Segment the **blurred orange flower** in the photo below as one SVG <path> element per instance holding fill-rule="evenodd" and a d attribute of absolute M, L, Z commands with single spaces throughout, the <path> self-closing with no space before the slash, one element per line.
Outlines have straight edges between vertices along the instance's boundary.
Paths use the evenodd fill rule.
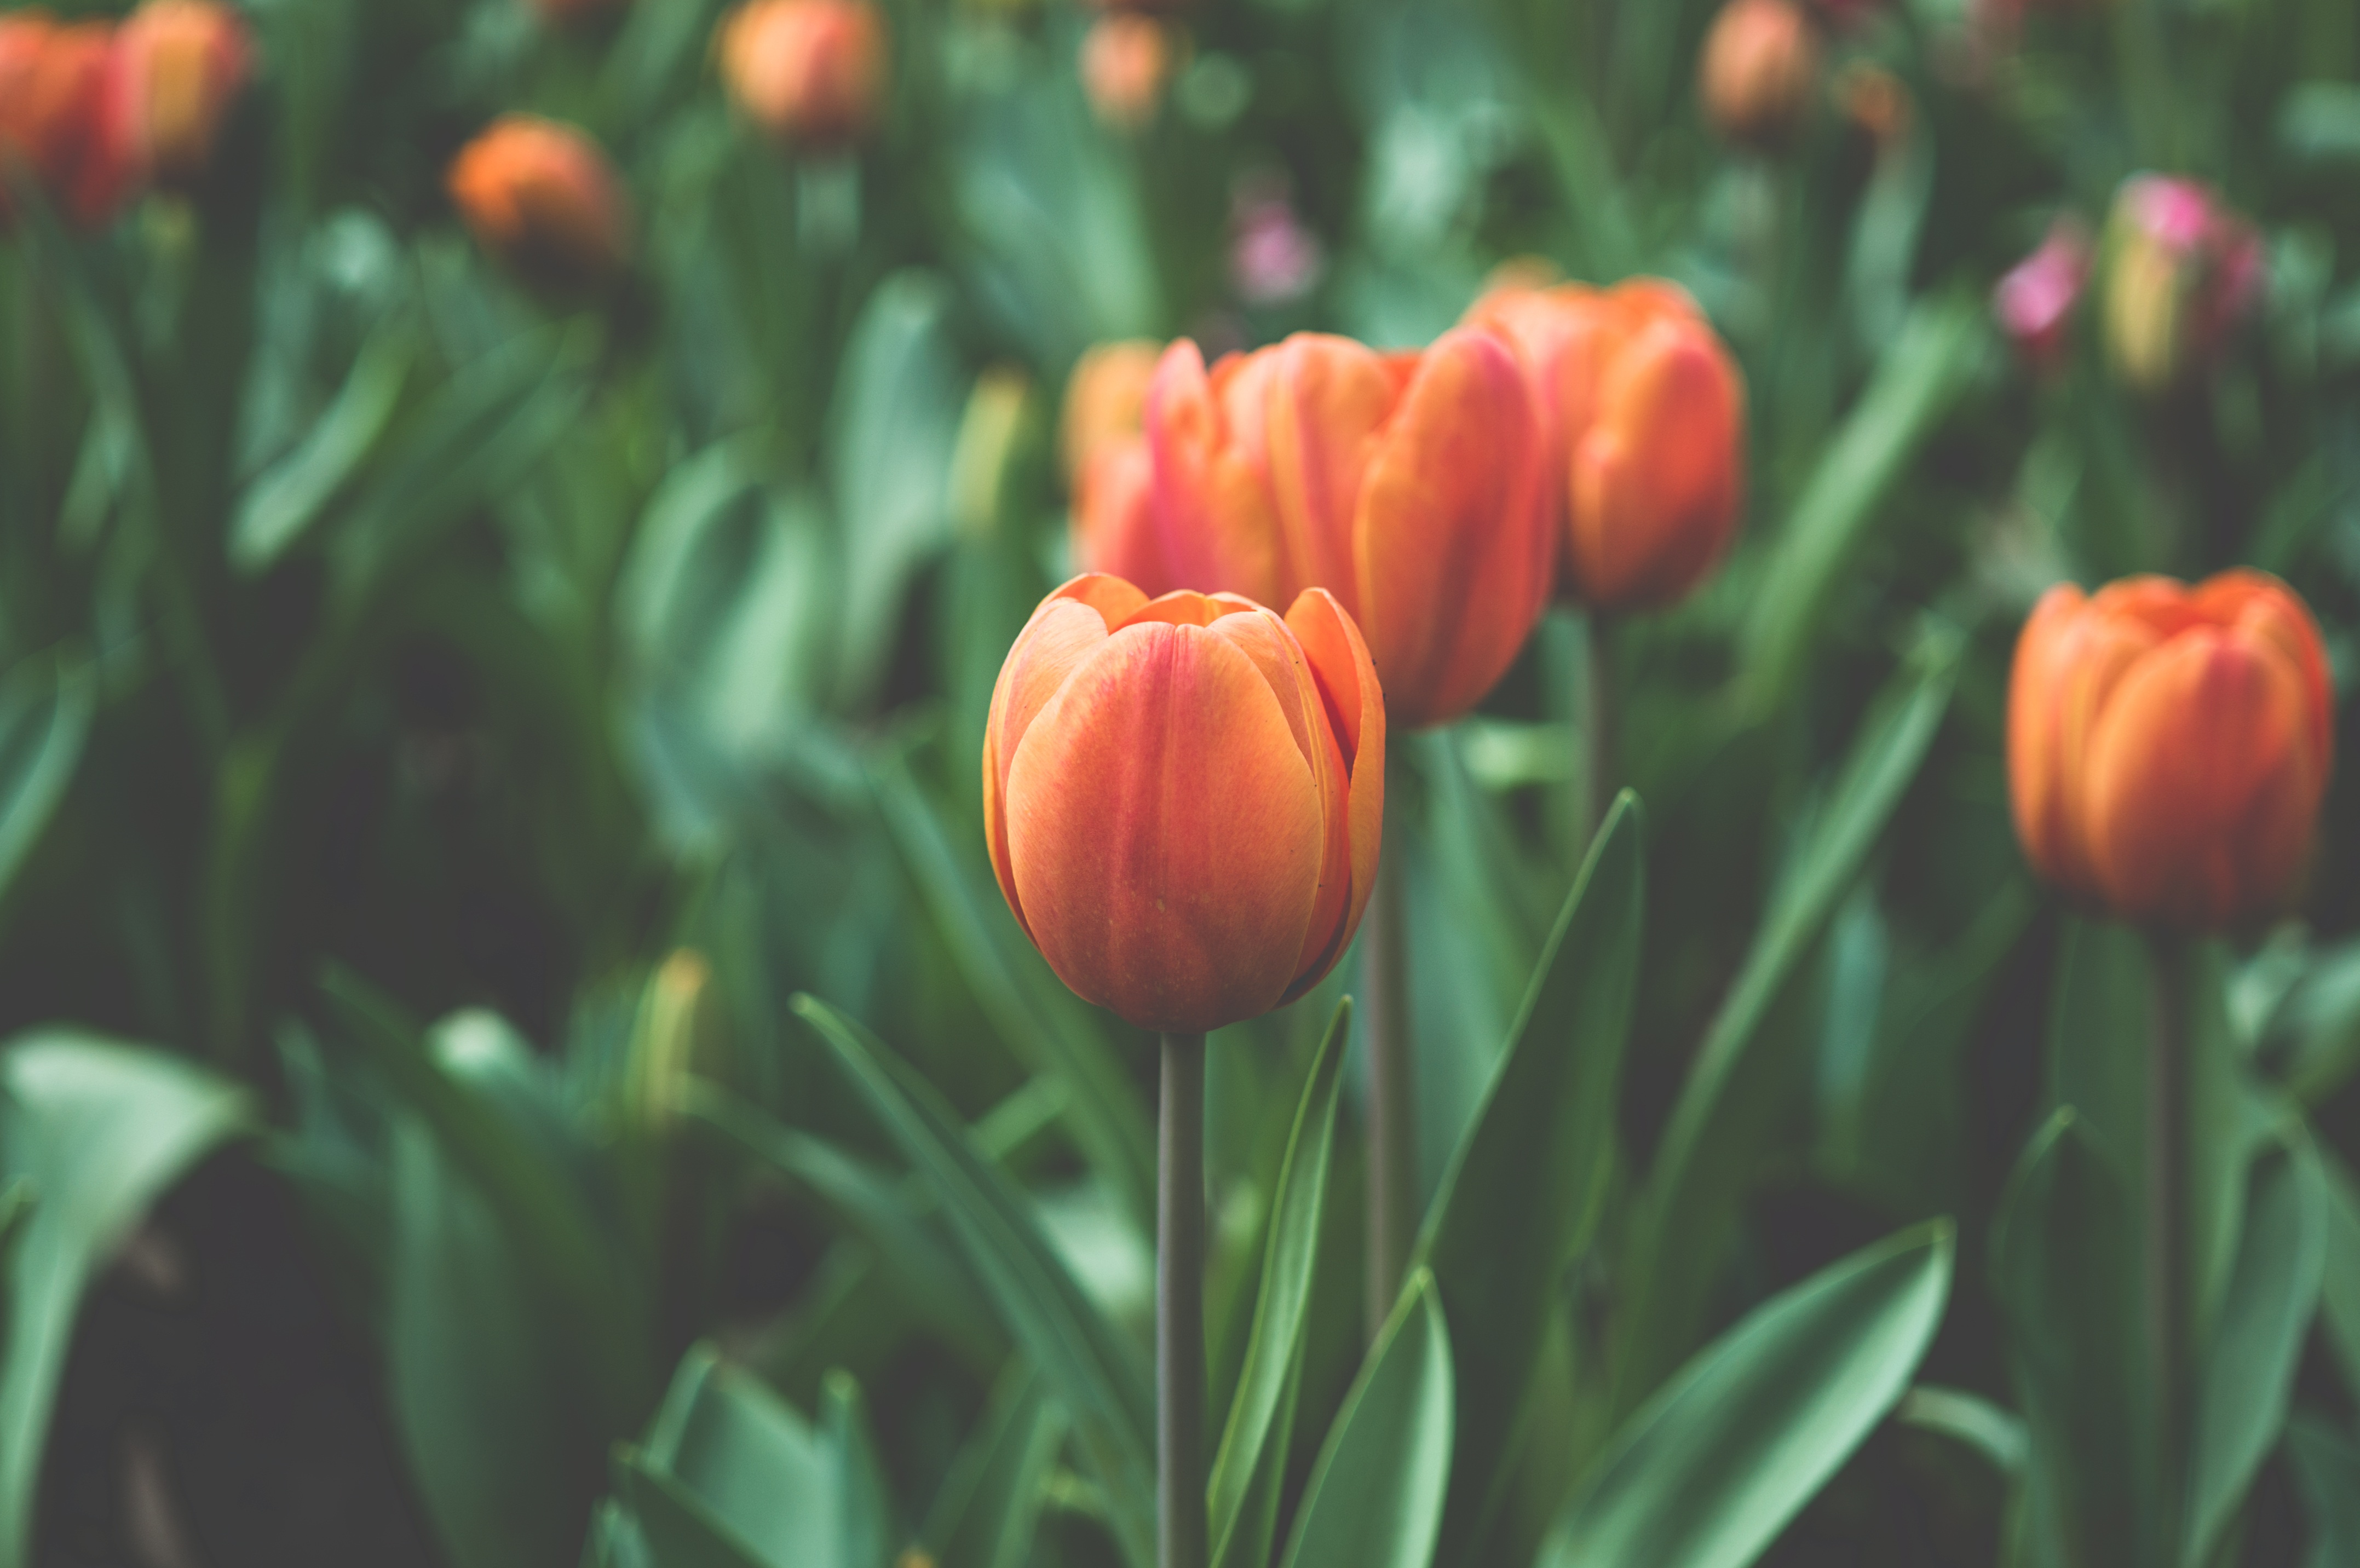
<path fill-rule="evenodd" d="M 570 126 L 527 114 L 505 114 L 464 147 L 452 164 L 446 184 L 462 217 L 482 247 L 538 285 L 571 289 L 595 284 L 620 269 L 628 258 L 630 245 L 628 201 L 604 153 L 585 134 Z"/>
<path fill-rule="evenodd" d="M 113 102 L 121 122 L 120 134 L 150 179 L 168 187 L 187 182 L 204 172 L 222 124 L 244 85 L 251 66 L 252 42 L 241 14 L 213 0 L 149 0 L 131 15 L 115 35 Z"/>
<path fill-rule="evenodd" d="M 724 21 L 718 38 L 720 69 L 730 97 L 751 122 L 773 138 L 825 147 L 855 140 L 876 121 L 885 84 L 887 45 L 884 17 L 868 0 L 750 0 Z"/>

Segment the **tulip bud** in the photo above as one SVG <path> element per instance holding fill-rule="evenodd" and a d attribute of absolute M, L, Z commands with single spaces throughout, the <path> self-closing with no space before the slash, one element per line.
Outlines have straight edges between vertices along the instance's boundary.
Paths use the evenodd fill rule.
<path fill-rule="evenodd" d="M 2260 296 L 2264 264 L 2258 235 L 2207 187 L 2192 180 L 2142 174 L 2124 182 L 2109 219 L 2103 322 L 2110 361 L 2125 384 L 2145 394 L 2161 393 L 2213 360 Z"/>
<path fill-rule="evenodd" d="M 0 155 L 19 164 L 70 221 L 85 229 L 98 227 L 116 213 L 137 182 L 137 159 L 122 137 L 118 119 L 107 112 L 114 31 L 101 21 L 60 26 L 38 10 L 0 16 Z M 5 212 L 5 192 L 0 190 L 0 212 Z"/>
<path fill-rule="evenodd" d="M 1303 333 L 1251 354 L 1225 356 L 1208 374 L 1194 343 L 1184 339 L 1167 351 L 1148 392 L 1147 427 L 1153 464 L 1157 531 L 1175 580 L 1273 602 L 1315 586 L 1331 591 L 1365 634 L 1396 723 L 1419 727 L 1447 722 L 1470 710 L 1509 668 L 1546 602 L 1553 547 L 1540 497 L 1539 429 L 1513 356 L 1488 333 L 1456 330 L 1422 353 L 1382 354 L 1344 338 Z"/>
<path fill-rule="evenodd" d="M 2240 569 L 2191 588 L 2160 576 L 2124 579 L 2088 597 L 2070 583 L 2049 589 L 2028 619 L 2016 648 L 2008 710 L 2008 760 L 2014 819 L 2027 859 L 2046 879 L 2127 920 L 2195 931 L 2223 931 L 2275 910 L 2291 895 L 2308 857 L 2333 757 L 2331 685 L 2319 635 L 2303 602 L 2275 577 Z"/>
<path fill-rule="evenodd" d="M 124 141 L 152 180 L 167 188 L 186 184 L 206 169 L 222 124 L 247 78 L 252 52 L 249 31 L 239 13 L 213 0 L 149 0 L 131 15 L 115 35 L 114 101 Z"/>
<path fill-rule="evenodd" d="M 2091 267 L 2091 245 L 2083 225 L 2069 214 L 2057 218 L 2041 245 L 2001 279 L 1994 291 L 1992 309 L 2002 330 L 2027 362 L 2041 371 L 2054 371 L 2064 356 L 2071 317 L 2085 289 Z"/>
<path fill-rule="evenodd" d="M 1560 555 L 1560 582 L 1568 592 L 1600 610 L 1642 608 L 1676 603 L 1703 581 L 1724 556 L 1742 521 L 1746 463 L 1745 395 L 1742 376 L 1718 336 L 1684 292 L 1670 284 L 1643 278 L 1601 292 L 1574 283 L 1540 290 L 1511 284 L 1489 293 L 1468 312 L 1468 324 L 1489 331 L 1513 347 L 1532 389 L 1543 427 L 1545 512 Z"/>
<path fill-rule="evenodd" d="M 1141 131 L 1155 118 L 1175 64 L 1174 39 L 1163 23 L 1151 16 L 1135 13 L 1114 13 L 1094 20 L 1085 37 L 1080 61 L 1082 82 L 1095 115 L 1108 127 L 1127 134 Z"/>
<path fill-rule="evenodd" d="M 702 954 L 686 948 L 674 951 L 657 970 L 645 993 L 628 1058 L 626 1105 L 633 1127 L 661 1134 L 672 1126 L 681 1086 L 692 1073 L 716 1075 L 725 1070 L 727 1049 L 711 967 Z"/>
<path fill-rule="evenodd" d="M 1706 38 L 1699 66 L 1699 90 L 1709 120 L 1718 133 L 1730 141 L 1764 150 L 1775 150 L 1790 141 L 1809 111 L 1820 71 L 1820 46 L 1808 16 L 1791 0 L 1731 0 L 1715 20 Z"/>
<path fill-rule="evenodd" d="M 623 267 L 629 252 L 628 203 L 610 166 L 595 144 L 570 126 L 524 114 L 505 114 L 462 150 L 449 170 L 447 188 L 464 222 L 482 247 L 537 285 L 563 290 L 595 285 Z"/>
<path fill-rule="evenodd" d="M 1148 340 L 1126 340 L 1098 344 L 1086 351 L 1076 362 L 1067 382 L 1060 424 L 1060 455 L 1069 480 L 1076 477 L 1090 456 L 1103 445 L 1142 436 L 1145 396 L 1164 347 Z"/>
<path fill-rule="evenodd" d="M 1299 596 L 1285 617 L 1236 595 L 1175 593 L 1153 600 L 1122 580 L 1093 574 L 1070 581 L 1043 601 L 1012 647 L 994 689 L 982 762 L 986 830 L 996 876 L 1018 922 L 1072 990 L 1143 1029 L 1191 1033 L 1256 1017 L 1316 986 L 1349 945 L 1374 881 L 1382 827 L 1386 723 L 1383 696 L 1356 626 L 1331 595 L 1315 589 Z"/>
<path fill-rule="evenodd" d="M 874 123 L 883 91 L 887 60 L 883 16 L 866 0 L 750 0 L 725 21 L 718 43 L 720 68 L 728 93 L 739 110 L 765 134 L 776 139 L 827 148 L 855 140 Z"/>

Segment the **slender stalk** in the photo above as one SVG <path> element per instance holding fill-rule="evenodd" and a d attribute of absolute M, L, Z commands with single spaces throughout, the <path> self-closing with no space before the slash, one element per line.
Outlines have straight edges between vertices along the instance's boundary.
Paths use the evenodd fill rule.
<path fill-rule="evenodd" d="M 1576 847 L 1576 865 L 1604 820 L 1621 783 L 1618 726 L 1619 713 L 1615 700 L 1611 618 L 1605 611 L 1593 609 L 1584 615 L 1586 700 L 1583 713 L 1587 806 L 1586 831 L 1581 844 Z"/>
<path fill-rule="evenodd" d="M 1156 1358 L 1158 1424 L 1158 1568 L 1205 1568 L 1207 1559 L 1206 1420 L 1204 1098 L 1204 1035 L 1168 1033 L 1163 1036 L 1159 1135 Z"/>
<path fill-rule="evenodd" d="M 2153 996 L 2147 1092 L 2145 1263 L 2156 1429 L 2164 1465 L 2166 1518 L 2176 1517 L 2176 1484 L 2186 1410 L 2186 1352 L 2187 1099 L 2189 1048 L 2186 943 L 2177 937 L 2157 932 L 2150 937 Z"/>
<path fill-rule="evenodd" d="M 1392 1309 L 1406 1268 L 1415 1216 L 1415 1083 L 1411 1057 L 1404 878 L 1397 854 L 1382 858 L 1368 915 L 1362 958 L 1367 1020 L 1368 1078 L 1366 1330 L 1372 1341 Z"/>

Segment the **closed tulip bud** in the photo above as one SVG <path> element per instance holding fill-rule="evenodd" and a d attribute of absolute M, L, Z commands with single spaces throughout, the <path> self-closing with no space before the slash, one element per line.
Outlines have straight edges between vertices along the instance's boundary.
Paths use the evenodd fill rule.
<path fill-rule="evenodd" d="M 885 24 L 880 12 L 865 0 L 750 0 L 725 21 L 718 43 L 720 69 L 732 101 L 755 125 L 772 138 L 819 147 L 836 147 L 855 140 L 875 122 L 883 92 L 887 62 Z"/>
<path fill-rule="evenodd" d="M 1175 65 L 1175 39 L 1162 22 L 1139 13 L 1115 13 L 1095 19 L 1085 37 L 1080 60 L 1081 79 L 1094 114 L 1108 127 L 1126 134 L 1142 130 L 1154 119 Z"/>
<path fill-rule="evenodd" d="M 1717 16 L 1707 37 L 1699 64 L 1699 89 L 1709 122 L 1724 139 L 1758 149 L 1775 150 L 1790 141 L 1808 115 L 1818 87 L 1820 67 L 1820 45 L 1808 16 L 1791 0 L 1732 0 Z"/>
<path fill-rule="evenodd" d="M 2250 226 L 2198 180 L 2143 174 L 2125 181 L 2118 192 L 2108 225 L 2103 322 L 2109 359 L 2122 379 L 2136 391 L 2160 394 L 2212 363 L 2259 298 L 2264 278 L 2260 241 Z"/>
<path fill-rule="evenodd" d="M 998 882 L 1020 924 L 1072 990 L 1143 1029 L 1192 1033 L 1250 1018 L 1301 996 L 1328 974 L 1350 942 L 1373 884 L 1381 840 L 1386 722 L 1382 694 L 1358 629 L 1332 595 L 1312 589 L 1284 616 L 1236 595 L 1175 593 L 1153 599 L 1122 580 L 1091 574 L 1072 580 L 1043 601 L 1011 649 L 994 689 L 982 762 L 986 830 Z"/>
<path fill-rule="evenodd" d="M 2048 880 L 2129 920 L 2198 931 L 2223 931 L 2278 909 L 2292 893 L 2308 857 L 2332 760 L 2331 687 L 2320 637 L 2304 604 L 2281 583 L 2261 572 L 2233 570 L 2192 588 L 2162 577 L 2127 578 L 2088 597 L 2070 583 L 2052 588 L 2037 605 L 2017 643 L 2008 706 L 2008 761 L 2015 821 L 2027 860 Z"/>
<path fill-rule="evenodd" d="M 1156 521 L 1167 565 L 1178 582 L 1276 603 L 1314 586 L 1331 591 L 1365 635 L 1395 722 L 1415 728 L 1450 721 L 1474 707 L 1512 664 L 1546 599 L 1553 547 L 1540 499 L 1540 430 L 1514 357 L 1489 333 L 1455 330 L 1421 353 L 1382 354 L 1343 338 L 1305 333 L 1250 354 L 1227 356 L 1207 372 L 1193 341 L 1175 343 L 1159 366 L 1148 396 L 1147 426 L 1154 469 Z"/>
<path fill-rule="evenodd" d="M 246 80 L 253 49 L 247 26 L 237 12 L 213 0 L 148 0 L 124 23 L 116 35 L 113 92 L 123 139 L 152 180 L 168 188 L 191 181 L 208 167 L 221 125 Z"/>
<path fill-rule="evenodd" d="M 2064 357 L 2071 318 L 2085 289 L 2092 265 L 2092 250 L 2085 228 L 2069 214 L 2057 219 L 2041 245 L 1998 282 L 1993 299 L 1994 316 L 2020 355 L 2037 369 L 2053 371 Z"/>
<path fill-rule="evenodd" d="M 137 158 L 121 136 L 118 119 L 108 112 L 114 30 L 101 21 L 60 26 L 41 12 L 26 10 L 0 17 L 0 155 L 16 162 L 68 219 L 82 228 L 96 228 L 115 216 L 137 183 Z M 0 212 L 5 212 L 5 191 L 0 191 Z"/>
<path fill-rule="evenodd" d="M 595 285 L 621 268 L 629 253 L 628 205 L 616 176 L 600 149 L 586 136 L 569 126 L 525 114 L 504 115 L 463 149 L 450 169 L 447 186 L 463 219 L 482 247 L 537 285 L 563 289 Z"/>
<path fill-rule="evenodd" d="M 1746 461 L 1745 394 L 1742 376 L 1718 335 L 1684 292 L 1667 283 L 1642 278 L 1601 292 L 1575 283 L 1539 289 L 1511 283 L 1486 295 L 1469 311 L 1469 324 L 1491 332 L 1515 349 L 1541 414 L 1545 456 L 1544 506 L 1558 550 L 1561 583 L 1568 593 L 1600 610 L 1660 606 L 1682 598 L 1711 573 L 1732 541 L 1743 517 Z"/>

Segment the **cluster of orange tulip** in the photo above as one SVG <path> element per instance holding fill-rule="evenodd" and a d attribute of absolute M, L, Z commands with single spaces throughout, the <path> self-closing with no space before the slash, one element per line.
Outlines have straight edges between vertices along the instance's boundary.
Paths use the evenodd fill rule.
<path fill-rule="evenodd" d="M 78 227 L 96 228 L 110 221 L 144 187 L 184 187 L 209 167 L 216 137 L 250 71 L 252 49 L 246 27 L 237 12 L 213 0 L 149 0 L 118 26 L 99 19 L 61 23 L 41 10 L 24 10 L 0 16 L 0 158 Z"/>
<path fill-rule="evenodd" d="M 538 287 L 577 290 L 610 278 L 628 262 L 632 250 L 629 202 L 612 164 L 593 138 L 576 127 L 527 114 L 503 115 L 460 151 L 446 179 L 453 202 L 479 245 Z M 781 145 L 826 152 L 852 144 L 874 124 L 885 88 L 889 55 L 883 16 L 869 0 L 749 0 L 724 19 L 715 36 L 715 58 L 732 106 L 758 131 Z M 541 15 L 553 24 L 568 24 L 620 0 L 537 0 Z"/>
<path fill-rule="evenodd" d="M 1207 366 L 1195 343 L 1105 344 L 1080 362 L 1068 392 L 1062 446 L 1075 494 L 1074 548 L 1087 583 L 1120 579 L 1157 605 L 1196 605 L 1207 592 L 1254 603 L 1328 604 L 1368 654 L 1392 722 L 1413 729 L 1448 723 L 1470 712 L 1506 671 L 1557 590 L 1601 613 L 1669 604 L 1699 584 L 1728 549 L 1743 512 L 1745 433 L 1743 385 L 1730 355 L 1688 298 L 1669 284 L 1643 279 L 1612 289 L 1505 283 L 1477 301 L 1463 323 L 1421 352 L 1384 354 L 1344 338 L 1307 333 Z M 1196 817 L 1205 786 L 1175 787 L 1144 774 L 1146 753 L 1129 754 L 1106 781 L 1013 764 L 1016 732 L 996 727 L 986 766 L 994 857 L 1011 904 L 1058 970 L 1083 994 L 1150 1028 L 1184 1015 L 1203 1028 L 1262 1012 L 1286 986 L 1240 985 L 1198 964 L 1238 913 L 1285 875 L 1261 838 L 1273 822 L 1314 821 L 1285 802 L 1303 788 L 1291 772 L 1270 800 L 1240 810 L 1235 784 L 1192 859 L 1112 847 L 1121 833 L 1156 844 L 1182 828 L 1157 816 L 1158 801 Z M 1187 1006 L 1127 1007 L 1124 993 L 1065 962 L 1065 922 L 1099 932 L 1150 910 L 1173 975 L 1203 975 Z M 1022 857 L 1010 861 L 1008 821 L 1068 808 L 1076 793 L 1099 801 L 1080 819 L 1107 881 L 1069 889 L 1046 911 L 1025 894 Z M 1209 757 L 1244 721 L 1208 688 L 1140 676 L 1140 689 L 1108 713 L 1160 713 L 1156 725 L 1199 739 L 1185 754 Z M 1046 605 L 1011 652 L 1002 685 L 1043 682 L 1035 640 L 1050 636 Z M 1291 886 L 1273 900 L 1310 923 L 1310 939 L 1278 945 L 1331 960 L 1328 929 Z M 1208 878 L 1223 891 L 1217 905 L 1153 885 L 1154 877 Z M 1340 935 L 1347 942 L 1367 892 L 1355 822 L 1353 894 Z M 1382 786 L 1352 769 L 1354 812 Z M 1367 857 L 1373 864 L 1377 819 L 1369 808 Z"/>

